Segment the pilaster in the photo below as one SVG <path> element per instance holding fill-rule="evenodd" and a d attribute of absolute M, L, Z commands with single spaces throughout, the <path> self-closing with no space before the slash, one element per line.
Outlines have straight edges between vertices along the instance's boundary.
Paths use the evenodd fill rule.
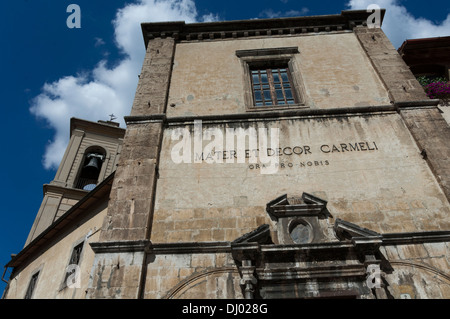
<path fill-rule="evenodd" d="M 122 150 L 111 191 L 107 215 L 104 221 L 100 239 L 96 244 L 102 246 L 117 242 L 136 242 L 148 240 L 150 236 L 155 190 L 158 171 L 158 163 L 162 140 L 164 112 L 165 113 L 175 48 L 175 39 L 170 37 L 162 37 L 149 40 L 130 116 L 126 117 L 127 127 Z M 136 278 L 144 277 L 145 267 L 145 253 L 130 250 L 126 244 L 122 249 L 96 253 L 95 261 L 92 271 L 93 279 L 89 288 L 91 298 L 140 298 L 142 287 L 144 281 Z M 121 261 L 120 274 L 134 273 L 133 278 L 117 280 L 114 287 L 95 284 L 107 282 L 112 270 L 118 272 L 111 261 Z M 103 271 L 106 265 L 109 271 Z"/>
<path fill-rule="evenodd" d="M 409 68 L 380 28 L 355 27 L 354 32 L 388 91 L 392 102 L 395 106 L 415 140 L 417 145 L 432 171 L 446 196 L 450 200 L 450 167 L 449 163 L 450 153 L 450 127 L 441 114 L 436 106 L 438 101 L 429 100 L 424 90 Z"/>

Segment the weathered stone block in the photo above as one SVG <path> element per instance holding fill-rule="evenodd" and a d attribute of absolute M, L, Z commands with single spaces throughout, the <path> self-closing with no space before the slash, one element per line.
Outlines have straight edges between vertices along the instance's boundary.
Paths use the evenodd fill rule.
<path fill-rule="evenodd" d="M 191 241 L 206 242 L 211 240 L 211 236 L 212 230 L 210 229 L 197 229 L 191 231 L 191 237 L 184 241 L 186 241 L 190 242 Z"/>
<path fill-rule="evenodd" d="M 450 256 L 450 252 L 447 247 L 445 243 L 425 243 L 423 245 L 427 251 L 430 257 L 441 257 Z"/>
<path fill-rule="evenodd" d="M 425 249 L 423 245 L 419 244 L 415 245 L 408 245 L 402 246 L 404 245 L 397 246 L 397 250 L 401 259 L 410 259 L 425 258 L 429 257 L 427 250 Z"/>
<path fill-rule="evenodd" d="M 199 267 L 204 268 L 211 267 L 215 266 L 215 255 L 213 254 L 194 254 L 193 256 L 192 254 L 191 265 L 193 267 Z"/>
<path fill-rule="evenodd" d="M 216 241 L 224 241 L 225 239 L 225 230 L 223 229 L 212 229 L 212 236 L 211 240 Z"/>
<path fill-rule="evenodd" d="M 218 220 L 219 224 L 218 227 L 221 228 L 235 228 L 236 226 L 236 224 L 237 218 L 222 218 Z"/>

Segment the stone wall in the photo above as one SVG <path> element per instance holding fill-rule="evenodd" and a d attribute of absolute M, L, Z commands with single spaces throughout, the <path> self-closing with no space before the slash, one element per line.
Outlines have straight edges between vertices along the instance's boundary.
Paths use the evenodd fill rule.
<path fill-rule="evenodd" d="M 426 152 L 427 161 L 445 193 L 448 199 L 450 199 L 450 175 L 448 161 L 450 150 L 448 142 L 450 135 L 450 126 L 436 107 L 429 108 L 425 107 L 431 103 L 423 89 L 409 68 L 395 49 L 381 29 L 376 28 L 370 29 L 369 28 L 357 27 L 354 31 L 363 48 L 372 62 L 375 69 L 384 83 L 390 95 L 392 102 L 400 107 L 400 112 L 408 128 L 414 137 L 419 147 Z"/>
<path fill-rule="evenodd" d="M 387 273 L 385 277 L 387 288 L 393 298 L 398 299 L 450 299 L 450 277 L 447 271 L 450 265 L 449 246 L 448 242 L 442 242 L 440 243 L 429 243 L 413 245 L 401 245 L 385 246 L 380 249 L 389 262 L 392 267 L 392 272 Z"/>
<path fill-rule="evenodd" d="M 172 129 L 165 129 L 161 156 L 151 239 L 153 243 L 209 240 L 232 240 L 262 224 L 271 222 L 264 208 L 268 202 L 284 194 L 300 196 L 302 192 L 312 193 L 328 201 L 328 206 L 334 218 L 340 218 L 381 233 L 392 232 L 404 232 L 446 229 L 450 226 L 446 217 L 449 211 L 448 202 L 399 115 L 395 113 L 389 114 L 344 116 L 324 118 L 302 118 L 252 123 L 227 123 L 226 127 L 250 127 L 279 128 L 281 155 L 277 157 L 280 166 L 275 174 L 265 174 L 247 159 L 245 163 L 238 163 L 236 158 L 233 163 L 194 163 L 194 156 L 191 163 L 174 163 L 171 152 L 180 140 L 172 140 Z M 204 124 L 204 130 L 213 127 L 224 129 L 224 124 Z M 356 143 L 362 143 L 363 148 L 358 151 L 351 148 Z M 203 140 L 203 151 L 211 141 Z M 291 152 L 295 146 L 298 153 L 302 150 L 302 155 Z"/>
<path fill-rule="evenodd" d="M 169 254 L 150 255 L 148 259 L 146 278 L 146 288 L 144 298 L 153 299 L 239 299 L 243 298 L 240 286 L 239 287 L 240 276 L 230 253 L 206 253 L 184 254 Z"/>
<path fill-rule="evenodd" d="M 300 74 L 299 84 L 304 86 L 305 102 L 308 107 L 321 109 L 376 105 L 387 105 L 390 101 L 386 90 L 353 33 L 341 32 L 341 33 L 295 36 L 248 39 L 233 41 L 216 41 L 179 43 L 176 50 L 167 111 L 167 117 L 183 116 L 244 113 L 246 109 L 244 94 L 244 69 L 241 61 L 236 55 L 237 50 L 261 49 L 285 47 L 298 47 L 299 53 L 294 55 L 294 63 Z"/>

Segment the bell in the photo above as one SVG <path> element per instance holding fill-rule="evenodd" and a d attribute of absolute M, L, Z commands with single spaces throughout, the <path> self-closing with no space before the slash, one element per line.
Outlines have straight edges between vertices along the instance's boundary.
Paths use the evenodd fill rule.
<path fill-rule="evenodd" d="M 89 163 L 83 168 L 87 171 L 93 172 L 97 172 L 99 169 L 98 157 L 92 156 L 89 161 Z"/>

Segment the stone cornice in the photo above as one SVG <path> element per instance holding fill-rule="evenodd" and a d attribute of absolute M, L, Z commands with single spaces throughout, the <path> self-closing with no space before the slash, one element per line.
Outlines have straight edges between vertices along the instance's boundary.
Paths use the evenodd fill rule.
<path fill-rule="evenodd" d="M 89 132 L 94 133 L 106 135 L 111 137 L 122 138 L 124 137 L 126 129 L 116 126 L 112 124 L 106 124 L 109 122 L 94 122 L 76 118 L 71 118 L 70 123 L 70 127 L 71 137 L 73 133 L 74 134 L 80 134 L 79 132 L 75 133 L 75 131 Z"/>
<path fill-rule="evenodd" d="M 292 119 L 298 117 L 325 116 L 333 117 L 334 116 L 345 116 L 365 114 L 388 113 L 397 112 L 398 109 L 393 105 L 380 105 L 376 106 L 367 106 L 349 107 L 325 109 L 318 109 L 306 108 L 287 110 L 278 110 L 258 112 L 235 113 L 231 114 L 199 115 L 188 116 L 168 117 L 164 114 L 158 114 L 138 116 L 128 116 L 124 117 L 127 125 L 151 123 L 156 122 L 161 122 L 168 125 L 193 125 L 195 120 L 201 120 L 204 122 L 215 123 L 241 121 L 264 120 L 282 119 L 287 118 Z"/>
<path fill-rule="evenodd" d="M 364 10 L 345 10 L 338 14 L 317 16 L 265 19 L 244 20 L 200 23 L 187 24 L 183 21 L 169 22 L 142 23 L 141 27 L 145 44 L 147 48 L 148 41 L 154 38 L 160 38 L 171 37 L 178 41 L 195 41 L 243 38 L 250 37 L 290 35 L 323 32 L 351 30 L 357 26 L 365 26 L 368 18 L 373 12 Z M 381 19 L 382 21 L 386 10 L 381 8 Z"/>
<path fill-rule="evenodd" d="M 395 101 L 394 104 L 397 108 L 401 109 L 410 108 L 423 108 L 430 107 L 432 108 L 438 106 L 438 105 L 440 101 L 439 99 L 429 99 L 425 100 L 407 101 Z"/>
<path fill-rule="evenodd" d="M 308 254 L 339 250 L 343 251 L 352 250 L 359 247 L 364 247 L 371 246 L 375 247 L 391 245 L 410 245 L 437 242 L 450 242 L 450 231 L 438 231 L 403 233 L 377 234 L 379 235 L 374 237 L 375 232 L 362 228 L 360 229 L 366 231 L 368 235 L 356 234 L 360 236 L 351 239 L 325 243 L 305 244 L 300 245 L 296 244 L 285 245 L 269 244 L 261 244 L 254 240 L 252 232 L 243 236 L 232 242 L 227 241 L 203 242 L 152 243 L 150 240 L 126 241 L 94 242 L 89 244 L 96 253 L 134 252 L 139 251 L 158 255 L 161 254 L 188 254 L 217 253 L 240 252 L 244 251 L 249 252 L 260 252 L 266 254 L 277 254 L 281 252 L 288 253 L 303 253 Z M 241 240 L 244 236 L 251 237 L 250 241 Z M 266 227 L 262 227 L 261 231 L 267 231 Z"/>
<path fill-rule="evenodd" d="M 390 245 L 399 245 L 418 244 L 429 243 L 446 242 L 450 242 L 450 231 L 427 231 L 423 232 L 418 232 L 396 233 L 392 233 L 382 234 L 382 238 L 383 246 Z"/>
<path fill-rule="evenodd" d="M 406 101 L 401 101 L 388 105 L 364 106 L 359 106 L 321 109 L 309 108 L 290 109 L 255 112 L 236 113 L 228 114 L 196 115 L 169 117 L 165 114 L 158 114 L 135 116 L 124 116 L 127 125 L 160 122 L 170 125 L 182 125 L 193 124 L 195 120 L 201 120 L 204 122 L 210 122 L 214 123 L 239 121 L 264 120 L 268 120 L 288 118 L 292 119 L 296 117 L 329 116 L 327 117 L 340 116 L 344 116 L 381 113 L 386 113 L 397 112 L 402 109 L 413 108 L 435 108 L 440 100 L 428 99 L 430 100 Z"/>
<path fill-rule="evenodd" d="M 93 242 L 89 243 L 92 249 L 96 254 L 103 253 L 133 252 L 144 252 L 148 251 L 148 247 L 152 244 L 149 240 L 141 240 L 137 241 L 123 241 L 101 242 Z"/>
<path fill-rule="evenodd" d="M 80 199 L 86 195 L 89 191 L 61 186 L 53 184 L 44 184 L 43 186 L 43 190 L 44 196 L 49 193 L 54 193 L 64 195 L 68 197 L 79 198 L 81 198 Z"/>

